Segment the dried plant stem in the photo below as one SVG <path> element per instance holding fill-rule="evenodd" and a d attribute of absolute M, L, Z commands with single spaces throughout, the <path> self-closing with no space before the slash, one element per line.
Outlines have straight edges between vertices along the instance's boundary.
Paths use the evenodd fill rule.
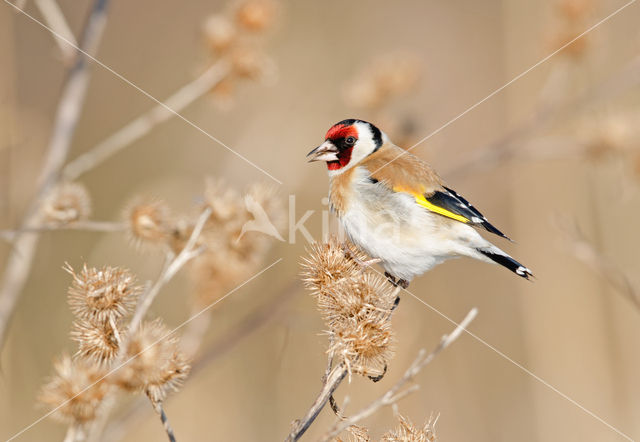
<path fill-rule="evenodd" d="M 176 274 L 184 265 L 201 253 L 201 249 L 196 247 L 198 239 L 206 222 L 211 215 L 212 209 L 208 206 L 202 212 L 186 244 L 179 254 L 174 257 L 170 255 L 160 274 L 154 283 L 145 290 L 140 300 L 127 329 L 127 332 L 113 365 L 116 366 L 123 362 L 130 337 L 134 335 L 151 305 L 160 291 Z M 94 422 L 90 431 L 89 437 L 89 441 L 98 441 L 104 429 L 111 411 L 115 403 L 113 396 L 114 391 L 111 391 L 105 398 L 99 419 Z"/>
<path fill-rule="evenodd" d="M 640 291 L 632 283 L 627 275 L 608 259 L 602 255 L 588 239 L 584 235 L 575 224 L 571 225 L 567 222 L 562 224 L 560 227 L 564 232 L 572 252 L 576 258 L 584 263 L 599 274 L 603 278 L 618 292 L 630 300 L 637 309 L 640 310 Z"/>
<path fill-rule="evenodd" d="M 294 422 L 292 430 L 286 440 L 287 442 L 296 441 L 302 436 L 313 422 L 329 400 L 332 395 L 339 385 L 344 379 L 348 372 L 346 364 L 342 361 L 332 369 L 324 379 L 323 386 L 318 396 L 306 414 L 303 418 Z"/>
<path fill-rule="evenodd" d="M 65 41 L 53 35 L 55 41 L 59 48 L 64 60 L 68 62 L 72 60 L 75 53 L 73 46 L 77 46 L 77 42 L 75 37 L 56 0 L 35 0 L 35 4 L 38 8 L 48 26 L 67 41 Z"/>
<path fill-rule="evenodd" d="M 63 171 L 64 178 L 68 180 L 74 180 L 83 174 L 94 168 L 112 156 L 150 132 L 153 128 L 167 120 L 207 93 L 215 86 L 226 77 L 230 70 L 228 63 L 224 60 L 220 60 L 206 70 L 198 77 L 179 89 L 162 103 L 155 106 L 106 138 L 88 151 L 67 164 Z"/>
<path fill-rule="evenodd" d="M 162 423 L 168 438 L 170 442 L 176 442 L 175 435 L 173 429 L 170 424 L 167 416 L 161 403 L 152 403 L 153 407 L 156 412 L 160 417 Z"/>
<path fill-rule="evenodd" d="M 197 241 L 206 222 L 212 214 L 212 209 L 208 206 L 202 212 L 186 244 L 179 254 L 170 261 L 154 284 L 143 295 L 130 322 L 128 329 L 128 334 L 131 335 L 135 332 L 153 302 L 163 286 L 174 277 L 177 272 L 188 262 L 200 254 L 202 250 L 196 247 Z"/>
<path fill-rule="evenodd" d="M 636 57 L 622 69 L 614 74 L 606 80 L 590 88 L 578 97 L 555 106 L 544 105 L 535 112 L 532 117 L 497 141 L 475 150 L 462 161 L 443 173 L 449 178 L 477 171 L 483 168 L 492 167 L 503 162 L 512 157 L 515 150 L 522 146 L 522 143 L 553 123 L 574 114 L 579 110 L 593 105 L 605 99 L 609 99 L 640 84 L 640 57 Z"/>
<path fill-rule="evenodd" d="M 73 424 L 69 426 L 65 435 L 64 442 L 75 442 L 83 440 L 84 438 L 81 428 L 77 425 Z"/>
<path fill-rule="evenodd" d="M 295 281 L 285 289 L 275 299 L 265 303 L 245 317 L 228 331 L 218 337 L 215 342 L 203 349 L 202 354 L 196 355 L 190 374 L 193 379 L 234 348 L 242 340 L 266 324 L 275 320 L 281 316 L 285 310 L 283 308 L 301 289 L 299 281 Z M 141 397 L 129 406 L 126 412 L 121 413 L 120 417 L 111 421 L 105 430 L 102 440 L 106 442 L 120 440 L 133 429 L 138 422 L 150 413 L 146 398 Z M 181 343 L 185 345 L 185 338 L 188 336 L 186 332 L 181 339 Z"/>
<path fill-rule="evenodd" d="M 41 220 L 40 209 L 42 199 L 57 182 L 60 170 L 67 156 L 86 94 L 89 77 L 87 58 L 78 51 L 76 61 L 71 70 L 63 89 L 56 113 L 52 134 L 48 147 L 44 164 L 40 174 L 37 191 L 22 221 L 18 230 L 38 226 Z M 8 327 L 13 311 L 30 272 L 38 241 L 38 235 L 17 235 L 14 241 L 14 246 L 7 259 L 0 292 L 0 350 L 4 343 Z M 94 53 L 105 27 L 107 0 L 95 0 L 81 40 L 81 49 L 88 53 Z"/>
<path fill-rule="evenodd" d="M 433 351 L 427 354 L 423 348 L 414 361 L 404 374 L 388 391 L 365 407 L 350 417 L 344 418 L 335 423 L 320 440 L 323 441 L 329 441 L 346 429 L 371 415 L 384 406 L 389 406 L 395 403 L 402 398 L 418 389 L 417 385 L 402 389 L 409 382 L 427 365 L 441 352 L 454 342 L 463 332 L 470 323 L 477 316 L 477 308 L 472 308 L 464 319 L 450 334 L 443 336 L 440 343 Z"/>
<path fill-rule="evenodd" d="M 34 227 L 28 227 L 18 230 L 0 230 L 0 237 L 8 241 L 12 241 L 15 236 L 25 233 L 38 233 L 54 231 L 63 231 L 67 230 L 74 231 L 116 232 L 124 231 L 126 227 L 123 223 L 106 221 L 83 221 L 70 224 L 60 225 L 45 225 Z"/>

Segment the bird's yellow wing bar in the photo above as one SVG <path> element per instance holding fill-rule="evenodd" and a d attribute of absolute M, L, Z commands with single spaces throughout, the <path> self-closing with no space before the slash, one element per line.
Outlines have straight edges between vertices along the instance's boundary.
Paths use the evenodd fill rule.
<path fill-rule="evenodd" d="M 393 190 L 397 192 L 402 192 L 407 193 L 411 195 L 415 198 L 417 204 L 433 212 L 441 215 L 455 220 L 463 223 L 467 223 L 471 222 L 469 219 L 461 215 L 434 204 L 426 199 L 426 198 L 422 193 L 418 193 L 401 187 L 394 187 Z"/>

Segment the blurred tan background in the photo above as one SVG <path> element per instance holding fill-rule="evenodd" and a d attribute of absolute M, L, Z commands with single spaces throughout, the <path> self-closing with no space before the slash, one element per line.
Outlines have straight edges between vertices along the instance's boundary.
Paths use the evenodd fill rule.
<path fill-rule="evenodd" d="M 640 54 L 640 5 L 632 5 L 587 35 L 583 47 L 571 46 L 421 144 L 413 152 L 431 162 L 448 182 L 517 242 L 499 244 L 534 271 L 536 278 L 531 284 L 498 267 L 463 259 L 446 263 L 413 282 L 409 290 L 451 319 L 460 320 L 475 305 L 480 314 L 470 327 L 473 333 L 551 385 L 547 386 L 467 334 L 418 375 L 419 391 L 399 403 L 400 411 L 419 424 L 433 412 L 441 414 L 436 428 L 441 441 L 617 441 L 626 439 L 554 391 L 554 387 L 633 439 L 640 438 L 640 311 L 592 269 L 574 257 L 556 220 L 559 214 L 577 222 L 597 250 L 638 285 L 640 176 L 637 163 L 640 94 L 636 84 L 617 93 L 613 87 L 591 105 L 572 108 L 514 142 L 529 153 L 461 170 L 457 166 L 554 105 L 572 99 L 615 76 Z M 415 125 L 414 142 L 434 131 L 576 35 L 557 1 L 376 1 L 282 1 L 276 27 L 266 39 L 265 50 L 278 68 L 277 80 L 268 85 L 252 82 L 237 87 L 232 106 L 223 109 L 208 95 L 186 109 L 183 115 L 282 181 L 279 194 L 296 196 L 296 220 L 307 210 L 316 210 L 305 226 L 319 239 L 328 182 L 323 166 L 305 163 L 305 155 L 333 123 L 348 117 L 375 118 L 377 113 L 345 103 L 345 86 L 375 58 L 400 51 L 415 54 L 421 67 L 416 85 L 384 110 Z M 303 415 L 317 393 L 326 362 L 327 339 L 313 299 L 301 288 L 267 321 L 190 379 L 165 405 L 179 440 L 267 441 L 284 439 L 292 420 Z M 56 355 L 74 348 L 68 337 L 72 318 L 66 303 L 67 274 L 61 270 L 62 263 L 127 266 L 144 279 L 156 277 L 162 258 L 135 252 L 123 234 L 64 231 L 43 233 L 34 266 L 17 308 L 1 359 L 0 392 L 0 438 L 7 439 L 45 413 L 34 401 Z M 33 191 L 66 70 L 49 32 L 3 3 L 0 10 L 0 229 L 15 228 Z M 239 189 L 268 177 L 175 117 L 80 179 L 91 192 L 95 220 L 117 220 L 124 205 L 138 193 L 165 198 L 176 211 L 185 210 L 201 197 L 205 177 L 221 177 Z M 225 1 L 155 2 L 110 2 L 106 29 L 96 58 L 160 100 L 193 78 L 208 61 L 200 30 L 204 17 L 228 7 Z M 420 348 L 433 348 L 454 325 L 409 295 L 404 295 L 393 321 L 397 337 L 396 355 L 384 380 L 377 384 L 356 377 L 339 388 L 337 398 L 350 397 L 347 414 L 384 392 L 413 360 Z M 93 63 L 87 99 L 69 155 L 75 157 L 155 104 L 150 99 Z M 264 266 L 283 256 L 284 261 L 215 306 L 207 341 L 215 342 L 257 308 L 277 299 L 299 276 L 299 257 L 305 253 L 306 241 L 299 233 L 295 244 L 275 243 Z M 185 320 L 189 284 L 181 275 L 163 291 L 151 311 L 172 326 Z M 593 156 L 573 146 L 591 142 L 612 115 L 625 123 L 625 151 Z M 121 440 L 164 440 L 157 417 L 148 412 Z M 585 30 L 624 4 L 614 0 L 592 0 L 576 29 Z M 47 419 L 17 438 L 25 441 L 62 440 L 65 428 Z M 75 32 L 80 31 L 90 4 L 86 1 L 60 0 L 60 5 Z M 393 411 L 385 408 L 364 423 L 376 438 L 394 424 Z M 315 440 L 334 420 L 331 410 L 324 410 L 303 440 Z M 1 242 L 0 264 L 11 245 Z M 37 17 L 39 13 L 29 1 L 24 9 Z"/>

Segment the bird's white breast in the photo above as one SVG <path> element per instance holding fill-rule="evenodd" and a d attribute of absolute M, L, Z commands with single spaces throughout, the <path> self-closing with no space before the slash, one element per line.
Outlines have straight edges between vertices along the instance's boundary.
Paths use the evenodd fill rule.
<path fill-rule="evenodd" d="M 475 235 L 475 230 L 461 223 L 452 222 L 419 206 L 412 195 L 391 190 L 383 183 L 376 183 L 370 180 L 368 172 L 365 168 L 359 167 L 353 171 L 354 177 L 350 180 L 349 189 L 344 189 L 348 194 L 344 208 L 338 216 L 350 240 L 372 257 L 381 259 L 384 269 L 397 278 L 409 281 L 415 276 L 424 272 L 446 259 L 463 254 L 459 241 L 469 235 L 468 229 Z"/>

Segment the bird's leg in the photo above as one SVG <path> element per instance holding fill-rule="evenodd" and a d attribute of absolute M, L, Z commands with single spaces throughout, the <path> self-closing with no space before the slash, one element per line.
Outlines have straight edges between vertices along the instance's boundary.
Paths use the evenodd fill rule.
<path fill-rule="evenodd" d="M 397 286 L 398 285 L 404 289 L 407 289 L 409 286 L 410 282 L 403 279 L 399 279 L 397 282 Z"/>
<path fill-rule="evenodd" d="M 397 281 L 396 283 L 396 279 L 394 276 L 387 272 L 385 272 L 385 277 L 387 277 L 390 283 L 395 287 L 399 286 L 398 285 Z"/>

